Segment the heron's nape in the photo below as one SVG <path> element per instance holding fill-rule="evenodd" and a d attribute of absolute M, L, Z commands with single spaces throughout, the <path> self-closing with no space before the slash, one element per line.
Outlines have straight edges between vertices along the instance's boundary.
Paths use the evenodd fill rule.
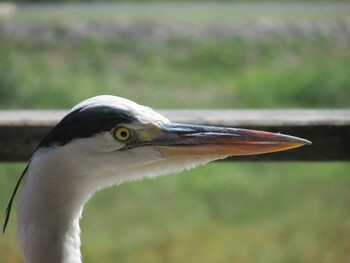
<path fill-rule="evenodd" d="M 312 143 L 307 140 L 282 134 L 234 128 L 171 123 L 168 119 L 149 108 L 137 104 L 129 100 L 113 96 L 97 96 L 82 102 L 73 108 L 42 140 L 16 185 L 6 211 L 4 231 L 8 222 L 13 201 L 21 181 L 25 181 L 18 202 L 18 238 L 26 263 L 46 263 L 48 259 L 55 263 L 81 263 L 79 222 L 84 205 L 97 190 L 113 185 L 142 178 L 149 178 L 176 172 L 230 156 L 257 154 L 286 150 Z"/>

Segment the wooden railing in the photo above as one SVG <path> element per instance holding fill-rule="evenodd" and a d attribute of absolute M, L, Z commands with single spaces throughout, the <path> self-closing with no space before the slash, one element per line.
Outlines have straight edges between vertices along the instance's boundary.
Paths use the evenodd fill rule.
<path fill-rule="evenodd" d="M 304 138 L 313 141 L 311 145 L 288 151 L 254 156 L 249 156 L 229 158 L 228 160 L 251 161 L 350 161 L 350 110 L 159 110 L 159 112 L 174 122 L 226 126 L 262 130 L 282 133 Z M 13 111 L 0 111 L 0 162 L 11 162 L 28 161 L 40 140 L 68 111 L 62 110 L 49 111 L 47 110 L 17 110 Z"/>

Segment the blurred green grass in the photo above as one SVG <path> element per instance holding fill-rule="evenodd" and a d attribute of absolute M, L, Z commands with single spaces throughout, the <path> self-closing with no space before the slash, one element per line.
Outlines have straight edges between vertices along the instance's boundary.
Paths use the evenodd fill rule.
<path fill-rule="evenodd" d="M 130 40 L 126 41 L 118 40 L 100 43 L 96 40 L 86 41 L 76 46 L 59 43 L 53 45 L 17 43 L 4 41 L 0 47 L 0 108 L 47 108 L 68 107 L 89 96 L 106 93 L 126 97 L 154 107 L 169 108 L 292 108 L 349 107 L 350 97 L 350 53 L 348 47 L 335 48 L 321 40 L 305 42 L 272 40 L 256 43 L 240 39 L 197 41 L 189 41 L 177 39 L 165 44 L 147 44 Z"/>
<path fill-rule="evenodd" d="M 350 229 L 349 212 L 350 184 L 348 163 L 232 163 L 220 162 L 197 168 L 179 175 L 175 175 L 133 183 L 129 183 L 97 193 L 86 206 L 82 222 L 82 248 L 85 262 L 270 262 L 349 262 L 349 234 Z M 21 262 L 14 238 L 15 232 L 15 218 L 12 218 L 8 232 L 1 239 L 1 262 Z M 24 165 L 1 164 L 0 177 L 2 187 L 1 200 L 7 200 L 12 190 L 10 186 L 14 184 Z"/>
<path fill-rule="evenodd" d="M 82 248 L 85 262 L 285 262 L 334 262 L 343 263 L 350 261 L 350 212 L 349 201 L 350 190 L 350 163 L 233 163 L 219 162 L 195 169 L 180 175 L 126 184 L 100 192 L 87 204 L 82 222 Z M 348 108 L 350 100 L 350 54 L 348 46 L 335 45 L 322 39 L 272 39 L 255 42 L 240 38 L 193 40 L 187 39 L 173 39 L 164 43 L 152 43 L 128 39 L 116 39 L 108 41 L 89 39 L 79 43 L 37 41 L 18 42 L 12 39 L 0 38 L 0 108 L 67 108 L 88 97 L 100 94 L 111 94 L 125 97 L 156 108 Z M 13 187 L 25 164 L 0 164 L 0 210 L 4 211 Z M 7 232 L 0 240 L 0 262 L 21 262 L 21 258 L 15 239 L 15 213 Z"/>

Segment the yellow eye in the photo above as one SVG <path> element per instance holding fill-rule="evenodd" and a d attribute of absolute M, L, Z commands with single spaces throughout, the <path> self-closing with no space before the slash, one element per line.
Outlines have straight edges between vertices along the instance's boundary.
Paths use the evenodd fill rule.
<path fill-rule="evenodd" d="M 114 135 L 117 140 L 123 142 L 128 141 L 131 137 L 131 132 L 128 128 L 122 127 L 121 128 L 117 128 L 114 132 Z"/>

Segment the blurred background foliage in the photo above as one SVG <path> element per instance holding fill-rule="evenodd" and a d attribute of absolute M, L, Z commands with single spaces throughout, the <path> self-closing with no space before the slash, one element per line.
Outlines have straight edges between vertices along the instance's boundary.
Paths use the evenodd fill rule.
<path fill-rule="evenodd" d="M 83 4 L 30 4 L 23 6 L 4 5 L 8 12 L 0 11 L 0 109 L 69 108 L 83 99 L 100 94 L 110 94 L 125 97 L 156 108 L 350 108 L 350 5 L 345 2 L 311 1 L 304 3 L 263 3 L 200 2 L 186 3 L 149 3 L 145 2 L 113 4 L 105 3 Z M 346 163 L 230 163 L 220 162 L 201 167 L 178 176 L 169 176 L 157 180 L 126 184 L 98 193 L 87 206 L 82 221 L 82 248 L 85 262 L 269 262 L 350 262 L 350 205 L 350 165 Z M 13 187 L 25 164 L 0 164 L 0 210 L 4 210 Z M 0 262 L 22 262 L 15 238 L 15 214 L 6 233 L 0 240 Z"/>

